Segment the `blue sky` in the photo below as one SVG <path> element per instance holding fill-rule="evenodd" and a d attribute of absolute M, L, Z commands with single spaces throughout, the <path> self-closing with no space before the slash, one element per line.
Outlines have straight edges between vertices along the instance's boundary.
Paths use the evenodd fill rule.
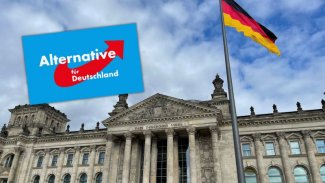
<path fill-rule="evenodd" d="M 0 86 L 0 124 L 9 122 L 10 114 L 7 109 L 12 108 L 16 105 L 28 103 L 28 98 L 21 42 L 21 35 L 53 32 L 128 23 L 133 22 L 137 23 L 142 67 L 145 89 L 144 93 L 130 95 L 128 101 L 130 106 L 156 93 L 160 93 L 185 99 L 209 100 L 213 91 L 212 80 L 218 72 L 225 79 L 224 57 L 220 23 L 220 14 L 217 0 L 195 1 L 174 1 L 92 0 L 67 1 L 61 0 L 50 1 L 40 0 L 1 0 L 0 5 L 0 51 L 2 67 L 0 67 Z M 280 112 L 296 110 L 295 102 L 300 101 L 304 109 L 317 109 L 321 107 L 320 100 L 324 98 L 325 86 L 325 52 L 324 48 L 325 38 L 325 16 L 324 7 L 325 1 L 321 0 L 306 1 L 302 0 L 238 0 L 237 2 L 254 18 L 274 32 L 278 37 L 277 44 L 283 55 L 279 57 L 270 53 L 264 48 L 231 28 L 227 28 L 228 39 L 237 111 L 239 115 L 249 114 L 249 107 L 254 105 L 256 114 L 272 112 L 272 105 L 277 104 Z M 116 102 L 117 96 L 50 104 L 67 114 L 71 120 L 72 129 L 79 129 L 81 123 L 85 123 L 87 129 L 94 128 L 96 122 L 104 120 Z"/>

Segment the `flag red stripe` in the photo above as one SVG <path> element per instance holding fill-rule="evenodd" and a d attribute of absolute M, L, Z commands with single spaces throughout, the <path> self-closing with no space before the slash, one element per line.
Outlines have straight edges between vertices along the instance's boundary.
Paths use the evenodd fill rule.
<path fill-rule="evenodd" d="M 253 19 L 238 11 L 223 0 L 222 2 L 223 12 L 229 15 L 234 19 L 238 20 L 240 22 L 244 25 L 251 27 L 252 29 L 260 34 L 267 39 L 274 43 L 276 41 L 272 39 L 267 35 L 259 24 L 258 22 L 257 22 Z"/>

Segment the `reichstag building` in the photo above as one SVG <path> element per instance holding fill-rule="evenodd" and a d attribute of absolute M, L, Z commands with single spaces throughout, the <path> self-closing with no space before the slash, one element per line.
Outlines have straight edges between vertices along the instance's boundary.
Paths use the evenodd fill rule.
<path fill-rule="evenodd" d="M 70 131 L 69 120 L 65 114 L 46 104 L 38 105 L 20 105 L 8 110 L 12 113 L 9 122 L 1 128 L 0 139 L 0 183 L 236 183 L 236 169 L 228 101 L 226 93 L 223 88 L 223 80 L 217 75 L 213 81 L 214 89 L 210 100 L 204 101 L 179 99 L 161 94 L 156 94 L 134 105 L 129 107 L 127 101 L 128 95 L 119 95 L 118 101 L 110 113 L 108 118 L 101 121 L 105 128 L 100 128 L 98 123 L 94 125 L 94 129 L 88 130 L 82 124 L 79 131 Z M 246 183 L 325 183 L 325 101 L 321 100 L 319 109 L 309 110 L 304 110 L 301 104 L 297 102 L 297 110 L 288 112 L 279 112 L 276 105 L 273 105 L 273 112 L 266 114 L 255 114 L 253 106 L 250 110 L 250 115 L 238 117 L 239 126 Z"/>

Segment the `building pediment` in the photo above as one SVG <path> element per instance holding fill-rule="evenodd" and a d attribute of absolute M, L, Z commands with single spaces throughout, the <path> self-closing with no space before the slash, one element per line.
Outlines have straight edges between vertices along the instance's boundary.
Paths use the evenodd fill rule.
<path fill-rule="evenodd" d="M 272 141 L 276 140 L 276 137 L 274 135 L 268 134 L 263 136 L 260 138 L 264 141 Z"/>
<path fill-rule="evenodd" d="M 315 134 L 314 132 L 312 136 L 315 137 L 323 137 L 321 138 L 325 137 L 325 132 L 321 131 L 316 131 Z"/>
<path fill-rule="evenodd" d="M 216 114 L 221 112 L 218 109 L 209 107 L 193 102 L 180 99 L 160 94 L 156 94 L 139 103 L 134 105 L 126 110 L 111 117 L 106 119 L 102 123 L 107 126 L 109 123 L 118 122 L 139 121 L 157 119 L 161 119 L 161 120 L 165 119 L 189 117 L 199 115 Z"/>
<path fill-rule="evenodd" d="M 243 142 L 252 142 L 253 140 L 253 138 L 249 136 L 242 136 L 241 138 L 240 136 L 240 141 Z"/>
<path fill-rule="evenodd" d="M 298 133 L 291 133 L 287 135 L 286 138 L 289 139 L 301 139 L 302 137 L 302 135 Z"/>

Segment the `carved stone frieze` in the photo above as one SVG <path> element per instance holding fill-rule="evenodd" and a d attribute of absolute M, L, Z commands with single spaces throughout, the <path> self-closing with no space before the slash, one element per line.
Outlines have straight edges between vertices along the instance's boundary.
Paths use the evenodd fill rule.
<path fill-rule="evenodd" d="M 171 120 L 172 119 L 184 119 L 184 117 L 190 118 L 194 118 L 201 117 L 208 115 L 212 117 L 217 116 L 220 112 L 218 109 L 205 106 L 198 103 L 183 100 L 163 95 L 157 94 L 140 103 L 135 105 L 128 109 L 107 119 L 102 122 L 108 126 L 113 126 L 128 125 L 144 121 L 146 122 L 151 121 L 155 119 L 159 119 L 161 121 L 165 119 Z"/>
<path fill-rule="evenodd" d="M 161 118 L 142 119 L 138 120 L 130 121 L 131 120 L 125 121 L 120 121 L 108 123 L 106 124 L 108 128 L 109 127 L 122 126 L 126 126 L 138 124 L 151 124 L 160 123 L 164 121 L 177 121 L 189 119 L 195 119 L 202 118 L 215 117 L 216 115 L 217 114 L 209 113 L 205 113 L 203 114 L 196 114 L 185 116 L 176 116 Z"/>
<path fill-rule="evenodd" d="M 261 133 L 254 133 L 252 136 L 255 142 L 256 141 L 261 141 L 261 137 L 262 137 Z"/>
<path fill-rule="evenodd" d="M 186 129 L 189 135 L 195 135 L 196 131 L 195 127 L 189 127 Z"/>
<path fill-rule="evenodd" d="M 154 100 L 142 109 L 141 110 L 136 112 L 129 116 L 127 117 L 131 120 L 148 119 L 153 118 L 157 118 L 175 116 L 181 116 L 187 114 L 193 114 L 198 113 L 198 110 L 194 108 L 191 108 L 174 103 L 175 102 L 168 101 L 164 99 L 157 99 L 155 100 Z"/>
<path fill-rule="evenodd" d="M 134 135 L 130 132 L 128 132 L 124 134 L 125 138 L 128 139 L 132 139 Z"/>
<path fill-rule="evenodd" d="M 207 135 L 203 136 L 199 136 L 198 138 L 199 144 L 198 142 L 199 148 L 199 153 L 201 168 L 201 181 L 204 183 L 210 183 L 215 182 L 214 177 L 215 177 L 214 174 L 213 162 L 214 162 L 213 158 L 212 145 L 211 140 L 211 136 Z"/>
<path fill-rule="evenodd" d="M 301 133 L 302 133 L 304 138 L 308 138 L 311 137 L 311 130 L 302 130 Z"/>
<path fill-rule="evenodd" d="M 283 113 L 283 114 L 279 113 L 271 118 L 267 118 L 263 116 L 256 117 L 252 118 L 246 116 L 238 117 L 238 126 L 241 127 L 262 126 L 269 125 L 290 124 L 301 123 L 311 121 L 316 121 L 325 120 L 325 116 L 323 112 L 314 111 L 307 114 L 305 110 L 304 114 L 297 115 L 296 113 L 291 113 L 287 114 Z M 220 126 L 224 126 L 231 125 L 231 120 L 229 119 L 223 119 L 222 121 L 218 121 Z"/>
<path fill-rule="evenodd" d="M 167 136 L 171 136 L 175 135 L 175 134 L 174 130 L 170 128 L 171 129 L 166 129 L 165 131 L 167 135 Z"/>
<path fill-rule="evenodd" d="M 142 133 L 147 137 L 148 136 L 150 137 L 154 134 L 150 131 L 152 130 L 147 130 Z"/>

